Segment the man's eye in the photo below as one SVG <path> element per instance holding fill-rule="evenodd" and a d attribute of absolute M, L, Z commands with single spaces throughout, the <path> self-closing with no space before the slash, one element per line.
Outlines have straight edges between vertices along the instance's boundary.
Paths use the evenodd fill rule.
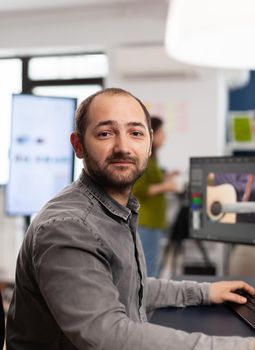
<path fill-rule="evenodd" d="M 108 131 L 105 131 L 98 133 L 98 136 L 103 138 L 106 137 L 110 136 L 110 132 Z"/>
<path fill-rule="evenodd" d="M 133 131 L 132 134 L 133 136 L 138 137 L 143 136 L 143 133 L 140 131 Z"/>

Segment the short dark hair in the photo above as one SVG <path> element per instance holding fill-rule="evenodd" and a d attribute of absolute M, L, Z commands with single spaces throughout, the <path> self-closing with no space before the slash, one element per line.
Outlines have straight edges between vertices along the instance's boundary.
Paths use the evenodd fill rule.
<path fill-rule="evenodd" d="M 163 121 L 159 116 L 153 115 L 151 117 L 151 127 L 154 133 L 156 133 L 159 128 L 163 125 Z"/>
<path fill-rule="evenodd" d="M 95 97 L 102 94 L 106 94 L 111 96 L 118 95 L 127 95 L 134 98 L 140 105 L 142 108 L 144 112 L 146 119 L 149 131 L 151 130 L 151 118 L 149 113 L 146 107 L 145 106 L 139 99 L 129 92 L 125 90 L 118 88 L 107 88 L 99 91 L 91 95 L 81 102 L 78 107 L 75 114 L 75 133 L 82 139 L 86 130 L 87 126 L 89 108 L 91 104 Z"/>

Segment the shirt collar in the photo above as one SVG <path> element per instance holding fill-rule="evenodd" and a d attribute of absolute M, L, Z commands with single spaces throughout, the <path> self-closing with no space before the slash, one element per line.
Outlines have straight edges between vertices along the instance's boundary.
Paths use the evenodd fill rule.
<path fill-rule="evenodd" d="M 138 202 L 135 197 L 131 195 L 127 204 L 127 206 L 123 206 L 109 196 L 107 194 L 100 186 L 100 185 L 94 182 L 93 180 L 83 169 L 77 181 L 79 187 L 82 188 L 92 196 L 95 198 L 106 208 L 113 214 L 127 220 L 131 214 L 133 212 L 137 214 L 140 206 Z"/>

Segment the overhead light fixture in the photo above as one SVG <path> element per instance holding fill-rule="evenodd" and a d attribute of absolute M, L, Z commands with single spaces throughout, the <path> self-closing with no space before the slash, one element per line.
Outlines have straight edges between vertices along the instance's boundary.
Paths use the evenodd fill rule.
<path fill-rule="evenodd" d="M 237 69 L 255 69 L 255 46 L 253 40 L 255 33 L 255 0 L 170 0 L 169 5 L 166 28 L 165 43 L 167 53 L 173 58 L 182 62 L 195 65 L 213 67 Z"/>

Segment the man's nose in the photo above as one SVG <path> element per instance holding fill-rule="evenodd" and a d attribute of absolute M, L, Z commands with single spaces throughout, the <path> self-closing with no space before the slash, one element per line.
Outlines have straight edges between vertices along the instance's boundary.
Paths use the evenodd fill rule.
<path fill-rule="evenodd" d="M 116 135 L 115 140 L 114 147 L 114 151 L 117 152 L 129 153 L 130 152 L 129 147 L 129 140 L 127 136 L 128 135 L 118 134 L 120 135 Z"/>

